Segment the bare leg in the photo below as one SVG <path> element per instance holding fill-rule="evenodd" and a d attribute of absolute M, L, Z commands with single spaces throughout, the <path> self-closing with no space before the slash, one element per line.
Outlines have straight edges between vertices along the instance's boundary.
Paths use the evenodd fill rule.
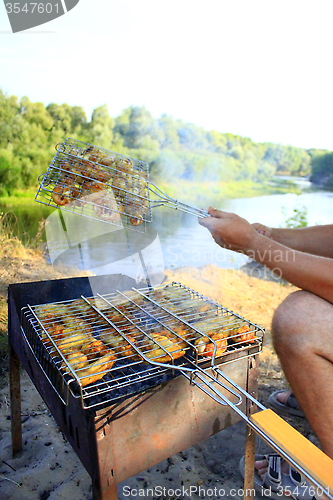
<path fill-rule="evenodd" d="M 281 362 L 282 367 L 290 385 L 302 408 L 308 420 L 319 440 L 325 453 L 333 459 L 333 305 L 317 296 L 305 291 L 299 291 L 292 294 L 279 306 L 274 315 L 272 328 L 273 332 L 274 345 Z"/>
<path fill-rule="evenodd" d="M 305 291 L 299 291 L 290 295 L 283 301 L 274 314 L 272 328 L 275 349 L 280 359 L 282 367 L 290 385 L 306 416 L 317 436 L 325 453 L 333 459 L 333 305 L 317 296 Z M 255 465 L 259 475 L 263 477 L 267 471 L 267 460 L 257 461 Z M 290 391 L 285 391 L 278 399 L 284 404 Z M 287 472 L 288 464 L 283 464 L 282 469 Z"/>

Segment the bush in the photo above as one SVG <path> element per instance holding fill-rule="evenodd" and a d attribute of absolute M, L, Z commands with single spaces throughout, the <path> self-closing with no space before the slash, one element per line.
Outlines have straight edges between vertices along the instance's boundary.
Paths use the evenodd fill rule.
<path fill-rule="evenodd" d="M 306 227 L 308 226 L 308 222 L 307 218 L 308 212 L 307 208 L 304 206 L 300 207 L 297 207 L 293 209 L 293 215 L 289 217 L 285 220 L 285 227 L 290 228 L 297 228 Z M 282 209 L 283 213 L 285 216 L 284 208 L 283 210 Z"/>

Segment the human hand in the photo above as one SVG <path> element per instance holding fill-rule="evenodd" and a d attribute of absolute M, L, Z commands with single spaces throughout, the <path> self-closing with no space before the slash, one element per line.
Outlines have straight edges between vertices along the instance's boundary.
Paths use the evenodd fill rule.
<path fill-rule="evenodd" d="M 253 223 L 252 226 L 258 233 L 272 239 L 273 238 L 272 233 L 272 228 L 264 225 L 260 223 Z"/>
<path fill-rule="evenodd" d="M 208 212 L 210 216 L 199 220 L 200 225 L 206 227 L 211 233 L 216 243 L 222 247 L 238 252 L 242 252 L 246 253 L 252 246 L 253 241 L 258 235 L 257 231 L 252 226 L 249 222 L 235 214 L 216 210 L 209 206 Z"/>

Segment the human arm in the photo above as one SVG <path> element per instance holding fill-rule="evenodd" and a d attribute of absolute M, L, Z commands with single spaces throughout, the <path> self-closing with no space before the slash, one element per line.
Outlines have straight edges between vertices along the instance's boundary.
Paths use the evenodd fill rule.
<path fill-rule="evenodd" d="M 217 244 L 221 246 L 244 254 L 265 265 L 272 270 L 280 273 L 281 277 L 298 287 L 313 293 L 333 303 L 333 259 L 310 254 L 303 251 L 298 251 L 265 236 L 257 232 L 255 228 L 244 219 L 234 214 L 218 211 L 210 208 L 208 212 L 212 216 L 199 220 L 200 224 L 208 228 Z"/>
<path fill-rule="evenodd" d="M 333 225 L 322 225 L 299 228 L 273 228 L 257 223 L 251 224 L 257 232 L 293 249 L 312 254 L 330 258 L 333 258 Z"/>

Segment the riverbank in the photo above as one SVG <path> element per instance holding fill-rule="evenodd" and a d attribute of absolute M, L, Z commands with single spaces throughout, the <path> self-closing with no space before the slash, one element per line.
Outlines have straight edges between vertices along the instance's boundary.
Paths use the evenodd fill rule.
<path fill-rule="evenodd" d="M 291 193 L 300 194 L 301 190 L 297 184 L 292 180 L 275 178 L 270 181 L 261 182 L 245 181 L 219 182 L 198 182 L 183 180 L 178 183 L 167 183 L 163 181 L 151 181 L 156 184 L 158 188 L 165 192 L 168 196 L 190 203 L 200 204 L 202 202 L 208 203 L 212 201 L 219 201 L 222 199 L 249 198 L 267 195 Z M 7 209 L 13 210 L 23 208 L 30 208 L 37 207 L 41 210 L 52 211 L 53 209 L 36 203 L 35 198 L 38 188 L 37 186 L 26 189 L 17 189 L 12 191 L 11 195 L 5 196 L 0 196 L 0 209 L 3 211 Z"/>
<path fill-rule="evenodd" d="M 274 176 L 271 180 L 260 182 L 254 182 L 249 180 L 224 182 L 222 181 L 203 181 L 199 182 L 183 179 L 177 183 L 173 182 L 169 183 L 162 180 L 158 180 L 150 179 L 150 181 L 171 196 L 176 198 L 181 195 L 195 199 L 199 196 L 210 197 L 213 192 L 221 198 L 225 198 L 229 199 L 236 198 L 245 198 L 272 194 L 297 193 L 301 191 L 294 177 L 289 178 L 286 176 Z M 16 206 L 25 205 L 31 202 L 36 203 L 34 199 L 38 190 L 37 186 L 26 189 L 13 189 L 10 195 L 6 196 L 0 196 L 0 206 Z"/>

